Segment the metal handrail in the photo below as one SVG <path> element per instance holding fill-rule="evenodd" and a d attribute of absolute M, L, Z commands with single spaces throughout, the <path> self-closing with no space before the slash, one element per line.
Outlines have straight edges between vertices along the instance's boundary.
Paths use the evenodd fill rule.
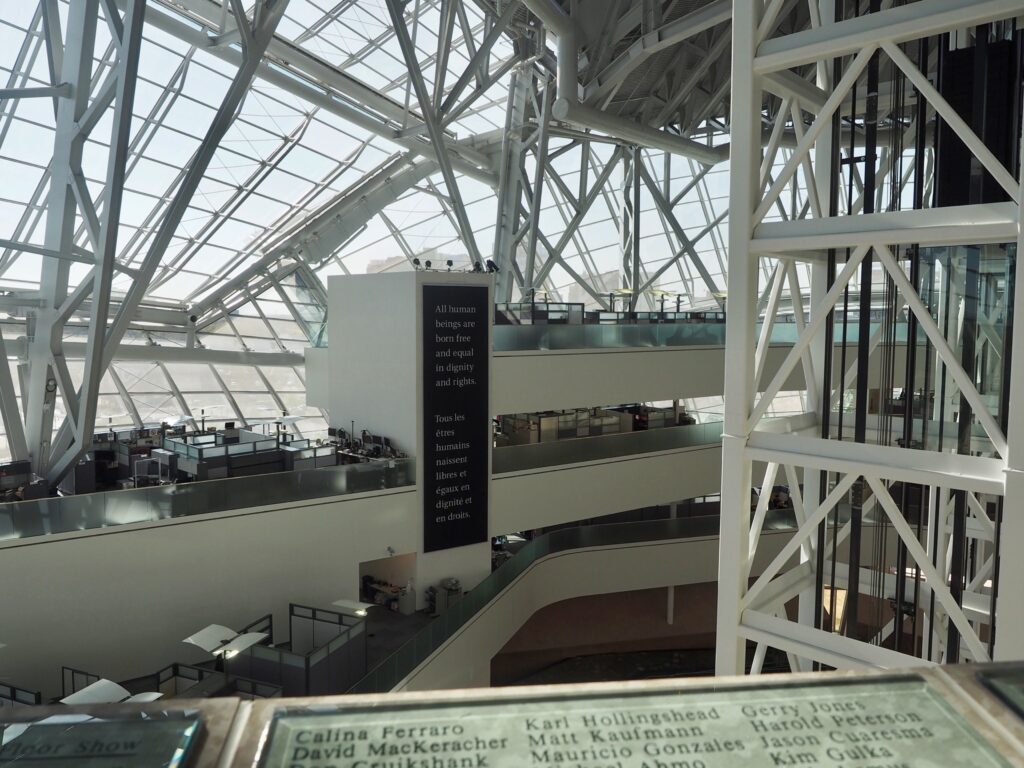
<path fill-rule="evenodd" d="M 652 541 L 717 537 L 719 530 L 719 516 L 708 516 L 625 523 L 592 525 L 561 529 L 535 538 L 459 600 L 449 605 L 445 612 L 423 628 L 392 654 L 380 662 L 347 692 L 353 694 L 389 692 L 442 646 L 485 607 L 539 560 L 553 554 L 570 550 L 604 546 L 617 546 Z M 787 519 L 792 521 L 792 513 L 770 513 L 772 520 L 766 523 L 767 527 L 777 529 L 787 527 Z"/>

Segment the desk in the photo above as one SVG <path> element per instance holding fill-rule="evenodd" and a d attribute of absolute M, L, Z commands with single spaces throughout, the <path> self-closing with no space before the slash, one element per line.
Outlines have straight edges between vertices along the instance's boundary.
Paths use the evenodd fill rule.
<path fill-rule="evenodd" d="M 376 604 L 385 606 L 392 610 L 398 610 L 399 602 L 403 589 L 394 585 L 383 583 L 371 583 L 366 585 L 371 601 Z"/>

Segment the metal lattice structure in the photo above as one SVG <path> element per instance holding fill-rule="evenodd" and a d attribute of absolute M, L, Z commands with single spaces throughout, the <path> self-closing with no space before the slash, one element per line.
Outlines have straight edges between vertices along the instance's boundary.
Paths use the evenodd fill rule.
<path fill-rule="evenodd" d="M 998 562 L 997 538 L 1020 541 L 1019 520 L 988 513 L 1019 481 L 1015 414 L 995 409 L 962 364 L 959 279 L 949 279 L 939 311 L 901 249 L 1018 242 L 1020 182 L 953 111 L 932 82 L 934 59 L 912 60 L 914 41 L 989 24 L 1013 30 L 1024 3 L 1007 0 L 752 0 L 736 17 L 732 0 L 205 0 L 39 0 L 0 7 L 0 354 L 0 404 L 5 450 L 54 483 L 83 455 L 95 428 L 172 420 L 252 423 L 284 411 L 302 417 L 296 428 L 310 438 L 326 431 L 326 414 L 305 405 L 301 349 L 326 342 L 326 278 L 332 275 L 410 269 L 415 259 L 467 269 L 489 258 L 496 263 L 499 302 L 545 296 L 607 309 L 619 292 L 630 310 L 654 309 L 670 294 L 685 308 L 729 308 L 726 398 L 687 405 L 725 418 L 719 669 L 740 671 L 745 643 L 782 648 L 799 668 L 999 656 L 1024 634 L 1021 612 L 994 599 L 993 574 L 1017 576 L 1017 563 Z M 864 376 L 856 364 L 836 369 L 829 342 L 840 307 L 845 330 L 853 294 L 861 311 L 860 366 L 892 349 L 894 320 L 870 328 L 867 317 L 884 304 L 905 306 L 904 321 L 932 345 L 935 380 L 983 435 L 964 435 L 958 455 L 866 444 L 864 420 L 856 415 L 851 441 L 832 413 L 866 413 Z M 929 651 L 905 653 L 831 631 L 822 624 L 823 564 L 860 547 L 860 523 L 873 515 L 898 536 L 901 561 L 931 594 Z M 1010 201 L 954 211 L 933 209 L 937 160 L 931 137 L 940 124 L 957 135 Z M 786 479 L 801 529 L 785 553 L 749 584 L 768 496 L 748 510 L 750 486 L 770 487 Z M 978 309 L 982 331 L 971 351 L 981 368 L 1012 380 L 1024 357 L 1006 352 L 1009 334 L 991 328 L 1011 307 L 1003 296 Z M 904 502 L 893 497 L 894 481 L 927 487 L 930 543 L 908 528 Z M 782 317 L 792 323 L 797 340 L 779 372 L 765 368 L 772 328 Z M 939 554 L 969 539 L 982 555 L 963 584 Z M 858 594 L 860 554 L 829 582 L 831 615 L 839 588 Z M 792 412 L 802 434 L 764 436 L 762 418 Z M 863 574 L 905 592 L 903 576 Z M 788 375 L 799 370 L 806 389 L 786 390 Z M 939 270 L 944 278 L 962 267 L 948 259 Z"/>
<path fill-rule="evenodd" d="M 923 1 L 905 4 L 883 3 L 837 18 L 838 3 L 810 3 L 814 17 L 807 29 L 778 29 L 780 3 L 755 3 L 750 15 L 734 18 L 726 392 L 718 630 L 718 672 L 743 672 L 745 641 L 757 643 L 752 670 L 757 672 L 768 646 L 788 652 L 793 668 L 901 667 L 952 661 L 1020 657 L 1024 614 L 1011 586 L 1019 582 L 1019 557 L 1004 555 L 1022 535 L 1016 497 L 1020 445 L 1020 414 L 1009 399 L 1020 377 L 1020 315 L 1002 315 L 1018 283 L 1021 185 L 1016 166 L 999 159 L 936 86 L 936 59 L 958 46 L 957 34 L 980 50 L 1013 34 L 1021 3 Z M 923 396 L 917 413 L 905 402 L 905 445 L 869 438 L 869 359 L 880 345 L 877 336 L 857 346 L 858 359 L 836 360 L 832 353 L 833 324 L 857 307 L 861 335 L 870 329 L 872 286 L 883 286 L 910 335 L 906 343 L 924 351 L 925 382 L 934 370 L 935 403 Z M 933 193 L 933 157 L 910 141 L 901 152 L 901 137 L 926 136 L 937 127 L 962 142 L 972 170 L 959 183 L 983 177 L 1004 201 L 949 206 Z M 749 485 L 771 486 L 788 477 L 798 529 L 796 536 L 757 570 L 767 498 L 750 510 Z M 810 430 L 800 435 L 768 434 L 761 420 L 789 372 L 804 369 Z M 799 323 L 797 339 L 781 368 L 768 377 L 761 366 L 784 280 Z M 1000 349 L 1001 382 L 989 386 L 979 350 L 992 343 Z M 986 307 L 978 292 L 991 260 L 1000 259 L 999 292 Z M 781 199 L 799 197 L 808 194 L 800 215 L 769 222 L 767 215 Z M 866 615 L 888 597 L 894 608 L 865 635 Z M 774 158 L 787 131 L 795 131 L 796 146 L 781 168 Z M 893 559 L 867 546 L 879 531 L 892 535 Z M 764 265 L 774 265 L 766 313 L 759 306 Z M 810 269 L 809 291 L 802 295 L 792 272 L 798 264 Z M 952 419 L 956 440 L 942 442 L 943 430 Z M 888 147 L 875 140 L 885 131 L 892 138 Z M 906 173 L 893 161 L 907 154 Z M 859 146 L 843 134 L 857 130 Z"/>
<path fill-rule="evenodd" d="M 6 452 L 55 482 L 86 448 L 93 428 L 200 418 L 254 422 L 281 410 L 305 417 L 296 427 L 311 437 L 326 430 L 324 415 L 301 402 L 301 347 L 325 342 L 325 277 L 335 274 L 409 268 L 413 258 L 452 260 L 459 269 L 491 257 L 501 266 L 499 293 L 505 300 L 544 293 L 606 308 L 612 289 L 633 287 L 632 305 L 654 307 L 653 288 L 680 293 L 685 307 L 720 304 L 725 275 L 725 149 L 708 147 L 723 138 L 728 90 L 729 2 L 653 4 L 642 13 L 625 2 L 603 2 L 604 16 L 543 3 L 442 0 L 324 4 L 314 0 L 261 0 L 251 7 L 232 0 L 90 0 L 84 3 L 43 0 L 3 8 L 0 107 L 0 287 L 7 318 L 1 327 L 11 371 L 0 371 Z M 653 109 L 648 94 L 675 93 Z M 630 255 L 621 257 L 627 229 Z"/>

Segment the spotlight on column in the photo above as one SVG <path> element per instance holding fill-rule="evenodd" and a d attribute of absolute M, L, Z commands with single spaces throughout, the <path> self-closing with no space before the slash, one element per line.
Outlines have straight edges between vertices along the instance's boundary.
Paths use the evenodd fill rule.
<path fill-rule="evenodd" d="M 483 268 L 480 262 L 476 261 L 477 262 L 473 262 L 473 266 L 472 271 L 475 272 L 482 272 Z"/>
<path fill-rule="evenodd" d="M 486 259 L 486 269 L 488 273 L 498 273 L 500 270 L 496 263 L 490 259 Z"/>

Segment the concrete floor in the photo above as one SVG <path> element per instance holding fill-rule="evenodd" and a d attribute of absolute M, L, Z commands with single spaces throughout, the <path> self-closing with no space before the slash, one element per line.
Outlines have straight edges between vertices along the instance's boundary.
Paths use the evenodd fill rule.
<path fill-rule="evenodd" d="M 408 616 L 387 609 L 382 606 L 376 606 L 368 610 L 366 619 L 367 629 L 367 671 L 372 670 L 376 665 L 395 652 L 425 626 L 433 620 L 429 614 L 420 611 Z"/>

